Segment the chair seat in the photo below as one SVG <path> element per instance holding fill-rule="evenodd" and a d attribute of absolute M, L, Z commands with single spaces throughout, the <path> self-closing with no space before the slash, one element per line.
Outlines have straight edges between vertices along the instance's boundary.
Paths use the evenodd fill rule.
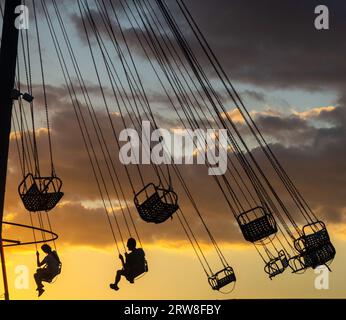
<path fill-rule="evenodd" d="M 305 270 L 310 267 L 314 269 L 321 265 L 324 265 L 331 261 L 335 257 L 336 251 L 334 247 L 331 242 L 330 242 L 316 249 L 313 249 L 300 254 L 289 259 L 289 264 L 294 273 Z"/>
<path fill-rule="evenodd" d="M 135 204 L 138 212 L 141 218 L 145 221 L 151 223 L 156 223 L 156 224 L 165 222 L 168 219 L 179 209 L 177 202 L 177 195 L 173 191 L 160 188 L 154 186 L 154 192 L 149 193 L 148 188 L 154 185 L 150 184 L 143 189 L 135 196 Z M 140 204 L 139 199 L 139 195 L 145 193 L 147 194 L 146 198 Z"/>
<path fill-rule="evenodd" d="M 333 259 L 334 259 L 336 252 L 334 246 L 330 243 L 328 243 L 316 249 L 308 251 L 302 255 L 305 265 L 314 269 L 319 266 L 327 263 Z"/>
<path fill-rule="evenodd" d="M 318 221 L 313 223 L 308 224 L 303 227 L 303 235 L 299 238 L 294 241 L 295 248 L 301 253 L 319 248 L 330 243 L 330 238 L 327 230 L 325 225 L 322 221 Z"/>
<path fill-rule="evenodd" d="M 283 273 L 289 265 L 287 257 L 284 251 L 280 250 L 278 257 L 272 259 L 265 265 L 264 270 L 269 276 L 270 280 L 271 279 L 276 276 Z"/>
<path fill-rule="evenodd" d="M 298 273 L 304 271 L 309 267 L 307 266 L 306 266 L 303 258 L 301 254 L 297 254 L 299 255 L 294 256 L 289 259 L 289 265 L 293 273 Z"/>
<path fill-rule="evenodd" d="M 51 283 L 60 273 L 61 275 L 61 270 L 62 268 L 60 264 L 59 269 L 58 271 L 54 273 L 49 276 L 42 278 L 42 281 L 49 283 Z"/>
<path fill-rule="evenodd" d="M 219 290 L 224 287 L 231 283 L 236 281 L 236 277 L 234 272 L 232 268 L 228 267 L 224 269 L 215 274 L 208 278 L 209 283 L 211 286 L 213 290 Z"/>
<path fill-rule="evenodd" d="M 47 193 L 42 195 L 43 197 L 43 201 L 45 205 L 45 211 L 49 211 L 53 209 L 59 202 L 63 196 L 65 194 L 62 192 L 54 192 L 52 193 Z"/>
<path fill-rule="evenodd" d="M 61 180 L 56 177 L 35 177 L 29 173 L 19 186 L 18 190 L 24 206 L 29 212 L 47 211 L 47 212 L 53 209 L 63 197 L 64 193 L 60 191 L 62 184 Z"/>
<path fill-rule="evenodd" d="M 271 213 L 264 212 L 264 208 L 258 207 L 245 212 L 238 216 L 237 220 L 242 232 L 245 239 L 250 242 L 255 242 L 263 239 L 277 232 L 277 228 L 275 220 Z"/>
<path fill-rule="evenodd" d="M 146 260 L 145 260 L 143 265 L 138 268 L 136 269 L 138 270 L 133 270 L 131 274 L 127 274 L 126 277 L 127 280 L 130 281 L 130 282 L 136 280 L 134 279 L 147 272 L 148 272 L 148 265 Z"/>

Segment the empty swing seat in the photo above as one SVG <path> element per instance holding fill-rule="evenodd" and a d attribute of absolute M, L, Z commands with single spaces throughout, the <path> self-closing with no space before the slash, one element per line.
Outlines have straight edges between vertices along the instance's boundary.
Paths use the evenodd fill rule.
<path fill-rule="evenodd" d="M 29 172 L 19 186 L 18 188 L 19 194 L 26 209 L 31 212 L 46 211 L 48 212 L 54 208 L 64 195 L 61 191 L 62 183 L 61 179 L 55 176 L 49 177 L 35 177 Z"/>
<path fill-rule="evenodd" d="M 319 266 L 327 263 L 333 259 L 334 259 L 336 252 L 334 247 L 331 242 L 328 243 L 316 249 L 311 250 L 304 253 L 302 255 L 305 265 L 314 269 Z"/>
<path fill-rule="evenodd" d="M 151 183 L 150 183 L 137 193 L 134 198 L 134 202 L 140 216 L 143 220 L 149 223 L 162 223 L 172 216 L 179 208 L 178 203 L 178 199 L 177 195 L 174 191 L 165 189 L 158 187 Z"/>
<path fill-rule="evenodd" d="M 312 249 L 293 257 L 289 260 L 289 264 L 294 273 L 305 270 L 310 267 L 314 269 L 321 265 L 325 265 L 333 259 L 334 259 L 336 252 L 334 247 L 331 242 L 330 242 L 316 249 Z"/>
<path fill-rule="evenodd" d="M 269 276 L 270 279 L 284 272 L 287 267 L 288 267 L 289 263 L 286 255 L 284 251 L 280 250 L 277 258 L 272 259 L 265 265 L 264 270 Z"/>
<path fill-rule="evenodd" d="M 257 206 L 259 207 L 254 208 L 242 213 L 237 217 L 237 221 L 239 225 L 245 239 L 250 242 L 255 242 L 263 239 L 277 232 L 277 226 L 275 220 L 273 216 L 270 212 L 266 212 L 263 207 Z"/>
<path fill-rule="evenodd" d="M 296 273 L 301 272 L 306 270 L 309 266 L 306 265 L 301 253 L 297 255 L 292 257 L 288 260 L 290 268 L 291 268 L 293 273 Z"/>
<path fill-rule="evenodd" d="M 296 249 L 300 252 L 304 252 L 316 249 L 329 243 L 330 243 L 330 238 L 327 230 L 325 225 L 322 221 L 318 221 L 313 223 L 308 224 L 303 227 L 303 235 L 299 238 L 295 240 L 294 244 Z"/>
<path fill-rule="evenodd" d="M 236 277 L 234 271 L 232 267 L 229 266 L 224 269 L 209 277 L 208 281 L 213 290 L 219 290 L 229 284 L 236 281 Z"/>

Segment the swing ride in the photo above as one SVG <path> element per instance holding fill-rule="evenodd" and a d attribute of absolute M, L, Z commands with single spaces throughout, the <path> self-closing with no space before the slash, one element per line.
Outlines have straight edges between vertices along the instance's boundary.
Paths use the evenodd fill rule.
<path fill-rule="evenodd" d="M 245 239 L 250 242 L 256 242 L 268 237 L 273 234 L 277 233 L 277 228 L 275 220 L 272 214 L 267 212 L 261 207 L 257 207 L 252 209 L 251 209 L 242 213 L 237 217 L 237 221 L 239 225 Z"/>
<path fill-rule="evenodd" d="M 213 291 L 221 291 L 235 285 L 236 275 L 217 242 L 195 194 L 177 164 L 165 165 L 150 164 L 146 170 L 139 164 L 119 167 L 114 156 L 114 149 L 119 151 L 121 147 L 114 118 L 116 113 L 122 128 L 138 128 L 145 121 L 149 121 L 154 129 L 158 129 L 159 117 L 155 113 L 149 90 L 139 67 L 140 61 L 131 48 L 126 31 L 131 28 L 153 79 L 167 100 L 176 122 L 186 129 L 226 129 L 231 151 L 227 153 L 227 173 L 210 177 L 220 191 L 228 210 L 233 216 L 246 242 L 252 243 L 264 263 L 264 271 L 271 279 L 283 273 L 288 268 L 297 273 L 322 265 L 329 265 L 336 253 L 324 222 L 320 221 L 292 181 L 257 126 L 183 0 L 176 0 L 174 6 L 199 47 L 193 48 L 171 8 L 165 0 L 134 0 L 130 3 L 124 0 L 78 0 L 77 5 L 87 49 L 83 54 L 89 62 L 87 75 L 78 58 L 78 51 L 66 27 L 66 23 L 56 0 L 32 2 L 35 24 L 35 44 L 29 42 L 29 30 L 19 31 L 13 27 L 14 9 L 21 1 L 6 1 L 5 11 L 1 8 L 3 23 L 0 64 L 2 72 L 0 76 L 0 101 L 2 105 L 0 120 L 1 137 L 9 137 L 11 120 L 13 126 L 22 176 L 18 189 L 19 197 L 29 214 L 31 225 L 24 225 L 3 221 L 3 208 L 9 140 L 1 139 L 0 150 L 0 216 L 2 223 L 0 231 L 0 245 L 6 300 L 8 295 L 3 247 L 35 244 L 53 242 L 59 237 L 51 229 L 50 214 L 63 197 L 62 181 L 56 173 L 53 157 L 46 78 L 47 72 L 42 53 L 40 30 L 43 26 L 50 38 L 84 145 L 115 248 L 120 255 L 126 251 L 125 239 L 135 237 L 143 248 L 134 212 L 144 222 L 158 225 L 173 222 L 175 227 L 181 227 Z M 32 78 L 33 50 L 38 51 L 40 93 L 42 93 L 49 150 L 50 174 L 45 175 L 41 169 L 37 133 L 37 106 Z M 2 239 L 2 228 L 4 224 L 32 229 L 34 241 Z M 230 115 L 229 110 L 219 92 L 223 89 L 239 113 L 252 139 L 248 141 Z M 211 246 L 216 257 L 212 265 L 201 245 L 201 241 L 191 222 L 198 221 L 205 235 L 204 242 Z M 87 85 L 87 78 L 93 73 L 100 99 L 96 102 Z M 214 71 L 218 80 L 218 86 L 206 75 L 207 67 Z M 252 152 L 256 148 L 262 153 L 267 165 L 260 164 L 259 155 Z M 203 144 L 198 139 L 194 141 L 194 148 L 205 150 Z M 97 113 L 100 103 L 106 115 L 106 121 Z M 136 274 L 135 280 L 148 272 L 147 262 L 145 268 Z M 132 193 L 134 207 L 129 203 L 128 186 Z M 154 147 L 142 136 L 139 143 Z M 43 20 L 37 18 L 37 8 L 39 4 Z M 281 183 L 281 189 L 274 187 L 274 182 Z M 111 88 L 111 94 L 105 92 L 105 88 Z M 188 205 L 191 209 L 188 215 L 185 209 Z M 112 141 L 107 138 L 110 132 Z M 34 225 L 35 219 L 40 226 Z"/>
<path fill-rule="evenodd" d="M 165 189 L 156 186 L 152 183 L 150 183 L 137 193 L 135 194 L 134 201 L 136 207 L 140 216 L 144 221 L 158 224 L 163 222 L 172 217 L 172 216 L 179 208 L 178 203 L 178 199 L 177 195 L 173 190 Z"/>

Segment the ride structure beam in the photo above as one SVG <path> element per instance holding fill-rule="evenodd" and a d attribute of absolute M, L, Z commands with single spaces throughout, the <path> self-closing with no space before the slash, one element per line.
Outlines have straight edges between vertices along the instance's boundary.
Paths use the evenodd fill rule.
<path fill-rule="evenodd" d="M 1 239 L 0 240 L 2 242 L 4 242 L 16 244 L 20 244 L 22 242 L 18 240 L 4 239 L 5 238 Z"/>
<path fill-rule="evenodd" d="M 21 0 L 6 0 L 5 5 L 0 54 L 0 223 L 0 239 L 2 239 L 2 225 L 4 209 L 6 183 L 8 156 L 11 127 L 12 103 L 13 105 L 12 94 L 14 87 L 16 65 L 18 45 L 18 36 L 19 32 L 15 25 L 15 20 L 17 16 L 15 12 L 16 7 L 21 5 Z M 0 240 L 0 246 L 1 262 L 5 296 L 5 300 L 9 300 L 9 293 L 7 280 L 5 260 L 2 240 Z"/>

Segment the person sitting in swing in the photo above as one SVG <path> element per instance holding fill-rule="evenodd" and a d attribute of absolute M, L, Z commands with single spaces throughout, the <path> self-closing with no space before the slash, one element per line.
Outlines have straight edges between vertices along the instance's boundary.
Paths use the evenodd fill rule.
<path fill-rule="evenodd" d="M 40 260 L 38 251 L 36 252 L 38 269 L 34 275 L 34 278 L 37 285 L 38 296 L 40 297 L 44 291 L 42 281 L 51 282 L 55 276 L 59 274 L 60 270 L 61 262 L 56 251 L 52 250 L 52 248 L 47 244 L 42 244 L 41 248 L 44 253 L 46 253 L 46 257 L 41 261 Z"/>
<path fill-rule="evenodd" d="M 119 258 L 122 263 L 123 268 L 117 271 L 115 279 L 115 283 L 110 284 L 110 288 L 115 290 L 119 290 L 118 284 L 121 280 L 121 276 L 124 276 L 130 283 L 134 283 L 134 279 L 141 274 L 147 271 L 147 267 L 145 258 L 145 254 L 142 248 L 136 248 L 136 241 L 133 237 L 127 240 L 127 246 L 130 252 L 131 253 L 125 253 L 125 262 L 123 257 L 120 253 Z"/>

